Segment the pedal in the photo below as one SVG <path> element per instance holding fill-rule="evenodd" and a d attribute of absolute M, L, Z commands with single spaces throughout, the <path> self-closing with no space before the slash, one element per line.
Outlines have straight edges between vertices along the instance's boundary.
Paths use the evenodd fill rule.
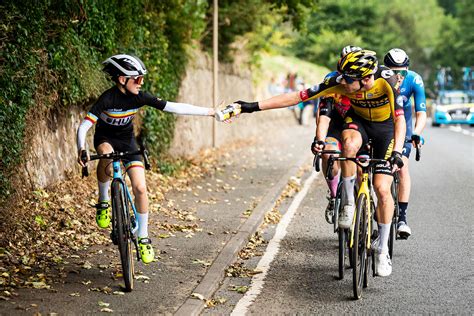
<path fill-rule="evenodd" d="M 405 232 L 400 232 L 398 233 L 398 237 L 397 239 L 403 240 L 407 240 L 409 237 L 411 235 Z"/>

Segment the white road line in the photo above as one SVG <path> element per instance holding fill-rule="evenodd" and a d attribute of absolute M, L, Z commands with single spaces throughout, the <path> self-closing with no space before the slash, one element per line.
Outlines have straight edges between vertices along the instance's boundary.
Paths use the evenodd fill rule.
<path fill-rule="evenodd" d="M 276 229 L 274 237 L 271 239 L 263 256 L 259 262 L 256 269 L 263 272 L 255 275 L 252 279 L 251 286 L 244 296 L 239 301 L 230 315 L 237 316 L 244 315 L 247 313 L 248 309 L 260 293 L 263 287 L 265 278 L 272 262 L 278 253 L 279 251 L 281 241 L 286 235 L 288 227 L 301 202 L 307 194 L 312 182 L 317 178 L 318 174 L 314 170 L 310 176 L 305 182 L 302 190 L 297 194 L 279 223 Z"/>
<path fill-rule="evenodd" d="M 470 131 L 459 126 L 450 126 L 449 129 L 450 130 L 454 132 L 463 133 L 461 134 L 467 135 L 473 137 L 474 137 L 474 132 L 470 132 Z"/>

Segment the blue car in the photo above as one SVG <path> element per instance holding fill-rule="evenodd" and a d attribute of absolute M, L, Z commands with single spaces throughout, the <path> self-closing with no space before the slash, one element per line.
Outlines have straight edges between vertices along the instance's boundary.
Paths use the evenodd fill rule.
<path fill-rule="evenodd" d="M 432 119 L 432 126 L 437 127 L 443 124 L 469 124 L 470 126 L 474 126 L 474 94 L 459 90 L 446 90 L 444 91 L 440 91 L 438 96 L 433 104 Z"/>

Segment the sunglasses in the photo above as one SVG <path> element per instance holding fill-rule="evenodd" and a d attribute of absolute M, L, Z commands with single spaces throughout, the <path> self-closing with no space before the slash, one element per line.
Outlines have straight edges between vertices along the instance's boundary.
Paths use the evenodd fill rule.
<path fill-rule="evenodd" d="M 347 84 L 352 84 L 355 80 L 356 82 L 356 80 L 348 76 L 343 74 L 343 76 L 342 74 L 343 78 Z"/>
<path fill-rule="evenodd" d="M 145 76 L 128 76 L 130 77 L 126 77 L 133 80 L 135 84 L 137 84 L 138 85 L 143 83 L 144 77 Z"/>
<path fill-rule="evenodd" d="M 395 74 L 398 74 L 403 77 L 406 77 L 408 73 L 408 70 L 393 70 Z"/>

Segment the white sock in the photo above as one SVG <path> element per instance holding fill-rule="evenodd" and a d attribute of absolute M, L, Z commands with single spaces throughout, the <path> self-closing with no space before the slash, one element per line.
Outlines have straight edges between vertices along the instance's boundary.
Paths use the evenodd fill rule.
<path fill-rule="evenodd" d="M 110 181 L 102 182 L 98 181 L 99 193 L 99 202 L 105 201 L 109 201 L 110 199 L 109 193 Z"/>
<path fill-rule="evenodd" d="M 342 179 L 346 197 L 347 204 L 355 205 L 354 196 L 354 185 L 356 177 L 355 174 L 354 176 L 344 177 Z"/>
<path fill-rule="evenodd" d="M 138 237 L 140 238 L 144 238 L 148 237 L 148 212 L 146 213 L 138 213 L 137 211 L 138 230 Z"/>
<path fill-rule="evenodd" d="M 388 253 L 388 242 L 390 231 L 390 229 L 391 223 L 385 224 L 380 223 L 378 224 L 379 228 L 379 238 L 378 253 L 380 254 L 384 253 L 384 254 Z"/>

